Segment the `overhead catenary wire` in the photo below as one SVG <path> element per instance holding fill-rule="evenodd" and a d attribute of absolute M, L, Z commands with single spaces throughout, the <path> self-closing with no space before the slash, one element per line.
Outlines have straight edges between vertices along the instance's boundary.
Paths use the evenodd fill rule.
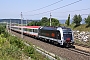
<path fill-rule="evenodd" d="M 62 13 L 73 12 L 80 11 L 89 10 L 90 8 L 85 8 L 83 9 L 75 10 L 71 11 L 59 12 L 52 12 L 55 13 Z"/>
<path fill-rule="evenodd" d="M 80 14 L 81 17 L 82 16 L 86 16 L 84 15 L 89 16 L 90 14 L 90 13 L 85 13 L 87 14 Z M 66 17 L 64 16 L 53 16 L 56 17 Z M 69 15 L 71 16 L 75 16 L 75 14 L 74 15 Z M 76 14 L 76 15 L 80 15 L 78 14 Z M 72 18 L 71 17 L 71 19 L 72 19 Z"/>
<path fill-rule="evenodd" d="M 90 14 L 81 14 L 81 16 L 86 15 L 90 15 Z"/>
<path fill-rule="evenodd" d="M 84 8 L 86 9 L 82 9 L 70 11 L 60 12 L 52 12 L 55 13 L 67 13 L 71 12 L 82 11 L 89 10 L 90 8 Z M 90 15 L 88 14 L 80 14 L 83 15 Z M 59 16 L 53 16 L 56 17 L 61 17 Z"/>
<path fill-rule="evenodd" d="M 28 12 L 32 12 L 40 10 L 48 7 L 56 4 L 64 0 L 60 0 L 58 1 L 53 3 L 49 5 L 36 9 L 31 11 L 26 11 Z M 26 13 L 26 12 L 25 11 L 25 13 Z"/>
<path fill-rule="evenodd" d="M 73 2 L 69 4 L 56 8 L 55 9 L 44 12 L 36 14 L 30 15 L 23 15 L 26 16 L 33 16 L 42 14 L 49 13 L 52 11 L 53 11 L 66 7 L 79 2 L 83 0 L 79 0 L 74 2 Z"/>

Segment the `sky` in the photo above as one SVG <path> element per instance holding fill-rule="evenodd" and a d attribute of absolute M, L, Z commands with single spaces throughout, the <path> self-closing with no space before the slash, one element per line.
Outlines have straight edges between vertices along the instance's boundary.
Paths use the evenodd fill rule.
<path fill-rule="evenodd" d="M 72 20 L 73 16 L 76 14 L 78 15 L 78 14 L 82 14 L 82 18 L 86 18 L 88 15 L 85 15 L 85 14 L 90 14 L 90 0 L 81 0 L 80 2 L 79 0 L 61 0 L 61 2 L 58 2 L 58 1 L 60 1 L 60 0 L 0 0 L 0 19 L 10 19 L 11 18 L 11 19 L 20 19 L 21 18 L 21 11 L 23 16 L 23 19 L 32 19 L 32 20 L 35 20 L 35 19 L 38 20 L 38 19 L 41 19 L 42 17 L 48 17 L 49 18 L 50 17 L 50 12 L 52 16 L 51 16 L 52 18 L 55 18 L 60 20 L 67 19 L 69 14 L 70 14 Z M 79 2 L 75 3 L 75 4 L 71 4 L 72 3 L 77 1 L 79 1 Z M 58 2 L 58 3 L 54 4 L 53 3 Z M 76 10 L 81 10 L 81 11 L 76 11 Z M 82 9 L 86 9 L 86 10 L 82 10 Z M 68 5 L 68 4 L 71 4 L 71 5 Z M 48 6 L 48 5 L 51 5 L 51 6 Z M 43 9 L 40 9 L 40 8 L 43 8 Z M 70 11 L 73 11 L 73 12 L 70 12 Z M 40 14 L 40 13 L 43 13 L 43 14 Z M 53 5 L 51 5 L 52 3 Z M 68 6 L 66 6 L 67 4 Z M 46 7 L 47 5 L 48 7 Z M 58 10 L 57 8 L 59 8 Z M 38 11 L 37 9 L 39 9 Z M 56 9 L 55 11 L 54 9 Z M 52 12 L 51 10 L 53 10 Z M 63 6 L 65 6 L 63 7 Z M 44 13 L 44 12 L 46 12 Z M 44 8 L 43 8 L 44 7 Z"/>

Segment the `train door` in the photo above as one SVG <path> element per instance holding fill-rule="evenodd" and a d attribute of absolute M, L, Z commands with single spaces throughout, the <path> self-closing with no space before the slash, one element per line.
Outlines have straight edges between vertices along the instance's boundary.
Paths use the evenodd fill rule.
<path fill-rule="evenodd" d="M 57 39 L 60 40 L 61 40 L 61 35 L 59 31 L 56 32 L 57 36 Z"/>

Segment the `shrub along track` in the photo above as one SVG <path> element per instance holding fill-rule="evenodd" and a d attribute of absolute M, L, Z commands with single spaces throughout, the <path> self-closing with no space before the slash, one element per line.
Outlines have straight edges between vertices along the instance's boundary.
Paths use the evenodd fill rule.
<path fill-rule="evenodd" d="M 26 41 L 31 43 L 37 46 L 38 46 L 43 49 L 50 52 L 62 57 L 67 59 L 68 60 L 90 60 L 90 56 L 87 56 L 83 54 L 78 53 L 74 51 L 72 51 L 68 49 L 59 47 L 60 46 L 56 46 L 48 43 L 43 42 L 39 40 L 37 40 L 33 38 L 26 36 L 25 35 L 23 39 L 26 40 Z M 16 36 L 20 38 L 21 36 L 22 35 L 12 31 L 11 33 L 16 35 Z"/>

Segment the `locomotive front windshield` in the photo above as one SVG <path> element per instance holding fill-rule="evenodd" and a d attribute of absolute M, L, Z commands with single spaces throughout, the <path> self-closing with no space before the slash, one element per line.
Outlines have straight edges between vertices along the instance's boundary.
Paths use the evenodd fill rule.
<path fill-rule="evenodd" d="M 65 40 L 69 39 L 72 40 L 72 33 L 71 29 L 63 29 L 63 33 L 64 39 Z"/>

